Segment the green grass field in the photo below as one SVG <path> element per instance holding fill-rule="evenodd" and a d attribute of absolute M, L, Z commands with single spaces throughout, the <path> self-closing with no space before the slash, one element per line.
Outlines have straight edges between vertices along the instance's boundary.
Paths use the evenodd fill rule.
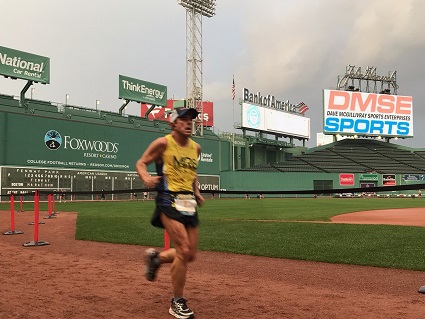
<path fill-rule="evenodd" d="M 255 199 L 237 199 L 207 200 L 204 206 L 199 211 L 201 221 L 199 249 L 207 251 L 217 251 L 279 258 L 386 267 L 425 271 L 425 227 L 417 227 L 382 225 L 358 225 L 321 223 L 336 215 L 355 211 L 397 208 L 424 207 L 425 215 L 425 199 L 369 198 L 355 198 L 337 199 L 333 198 L 301 199 Z M 57 211 L 78 211 L 76 239 L 149 246 L 163 246 L 163 231 L 152 227 L 149 222 L 154 206 L 154 201 L 108 202 L 78 202 L 56 203 Z M 0 205 L 0 210 L 9 210 L 9 205 L 4 203 Z M 31 204 L 25 204 L 24 210 L 32 210 Z M 47 210 L 47 204 L 41 203 L 41 210 Z"/>

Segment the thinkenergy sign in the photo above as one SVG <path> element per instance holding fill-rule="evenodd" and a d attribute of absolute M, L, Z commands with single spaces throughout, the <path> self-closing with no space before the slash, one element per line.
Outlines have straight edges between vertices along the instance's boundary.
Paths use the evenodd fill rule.
<path fill-rule="evenodd" d="M 132 78 L 121 75 L 119 75 L 119 98 L 132 101 L 157 105 L 162 106 L 166 106 L 167 96 L 167 87 L 162 85 L 144 81 L 137 79 Z"/>
<path fill-rule="evenodd" d="M 49 58 L 20 51 L 0 46 L 0 75 L 17 79 L 17 78 L 46 84 L 50 83 L 50 60 Z"/>

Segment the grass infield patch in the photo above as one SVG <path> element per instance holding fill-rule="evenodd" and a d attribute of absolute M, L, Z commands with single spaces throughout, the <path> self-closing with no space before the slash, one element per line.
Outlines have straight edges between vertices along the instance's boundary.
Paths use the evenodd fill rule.
<path fill-rule="evenodd" d="M 425 271 L 425 227 L 396 226 L 388 225 L 359 225 L 323 223 L 330 220 L 332 216 L 355 211 L 400 208 L 424 207 L 425 215 L 425 199 L 371 198 L 363 198 L 271 199 L 236 199 L 208 200 L 199 211 L 201 221 L 199 250 L 215 251 L 280 258 L 395 268 Z M 57 211 L 78 211 L 76 239 L 159 247 L 163 245 L 163 231 L 151 226 L 149 221 L 155 205 L 153 201 L 107 202 L 78 202 L 56 203 Z M 26 202 L 23 210 L 33 210 L 32 204 Z M 9 204 L 1 203 L 0 210 L 9 210 Z M 40 210 L 47 210 L 47 203 L 41 203 Z"/>

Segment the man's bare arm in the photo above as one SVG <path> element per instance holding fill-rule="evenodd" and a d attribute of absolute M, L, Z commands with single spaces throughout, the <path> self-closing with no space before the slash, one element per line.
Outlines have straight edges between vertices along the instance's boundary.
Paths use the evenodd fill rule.
<path fill-rule="evenodd" d="M 196 176 L 193 183 L 194 195 L 198 206 L 202 206 L 205 200 L 201 194 L 200 193 L 198 182 L 198 179 L 197 174 Z M 197 144 L 198 158 L 201 152 L 201 148 L 199 144 Z"/>
<path fill-rule="evenodd" d="M 140 158 L 136 163 L 136 170 L 140 178 L 143 182 L 146 187 L 150 188 L 154 188 L 158 184 L 161 177 L 159 176 L 152 176 L 148 173 L 147 168 L 148 165 L 153 162 L 159 162 L 166 147 L 167 141 L 165 137 L 161 137 L 153 141 L 148 147 Z"/>

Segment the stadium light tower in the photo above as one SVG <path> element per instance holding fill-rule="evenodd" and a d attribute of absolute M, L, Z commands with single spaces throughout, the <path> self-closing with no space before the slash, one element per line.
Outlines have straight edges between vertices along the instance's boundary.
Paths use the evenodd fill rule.
<path fill-rule="evenodd" d="M 195 121 L 192 131 L 193 135 L 203 136 L 203 108 L 202 104 L 203 96 L 203 84 L 202 53 L 202 15 L 209 18 L 215 15 L 216 0 L 177 0 L 178 4 L 182 5 L 186 10 L 186 95 L 187 107 L 194 107 L 200 114 L 201 121 Z"/>

